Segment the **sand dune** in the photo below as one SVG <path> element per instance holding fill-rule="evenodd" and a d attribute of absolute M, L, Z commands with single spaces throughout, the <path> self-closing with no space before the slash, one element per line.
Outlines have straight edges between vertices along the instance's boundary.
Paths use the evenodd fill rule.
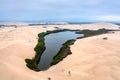
<path fill-rule="evenodd" d="M 38 26 L 25 26 L 16 28 L 12 27 L 10 27 L 0 28 L 0 80 L 48 80 L 49 76 L 52 80 L 120 80 L 120 53 L 120 31 L 116 31 L 115 33 L 109 33 L 97 36 L 89 37 L 90 38 L 78 39 L 75 43 L 75 44 L 71 46 L 71 50 L 73 54 L 69 56 L 62 61 L 58 64 L 52 67 L 46 71 L 36 72 L 31 70 L 26 67 L 25 62 L 25 58 L 31 58 L 34 56 L 35 52 L 34 53 L 34 48 L 37 43 L 37 34 L 44 31 L 49 30 L 54 30 L 56 26 L 61 28 L 78 29 L 82 30 L 83 29 L 89 29 L 94 30 L 102 28 L 113 29 L 118 29 L 118 26 L 114 24 L 108 23 L 96 23 L 94 24 L 74 25 L 51 25 L 46 28 L 45 28 Z M 108 40 L 103 40 L 104 37 L 108 37 Z M 70 70 L 70 74 L 68 73 Z"/>

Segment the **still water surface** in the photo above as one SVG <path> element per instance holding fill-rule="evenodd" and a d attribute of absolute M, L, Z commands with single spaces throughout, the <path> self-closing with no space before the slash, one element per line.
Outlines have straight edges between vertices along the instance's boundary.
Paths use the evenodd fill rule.
<path fill-rule="evenodd" d="M 65 31 L 63 32 L 53 33 L 45 36 L 45 44 L 46 48 L 42 55 L 40 59 L 40 61 L 38 65 L 38 66 L 40 69 L 41 70 L 45 70 L 49 68 L 52 60 L 53 58 L 58 52 L 62 46 L 62 44 L 71 39 L 76 39 L 77 37 L 81 37 L 85 35 L 81 34 L 76 34 L 75 31 Z"/>

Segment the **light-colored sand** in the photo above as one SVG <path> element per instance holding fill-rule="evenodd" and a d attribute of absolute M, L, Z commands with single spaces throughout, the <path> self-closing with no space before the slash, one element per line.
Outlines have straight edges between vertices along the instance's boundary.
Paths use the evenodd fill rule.
<path fill-rule="evenodd" d="M 71 51 L 72 49 L 73 54 L 69 56 L 62 61 L 58 64 L 52 67 L 46 71 L 36 72 L 33 71 L 27 68 L 25 64 L 25 58 L 32 58 L 34 55 L 34 48 L 37 43 L 37 34 L 44 31 L 48 30 L 52 30 L 56 28 L 53 27 L 57 27 L 61 26 L 61 28 L 80 29 L 99 29 L 101 28 L 118 29 L 118 26 L 108 23 L 96 23 L 96 24 L 76 25 L 52 25 L 46 28 L 39 27 L 37 26 L 29 27 L 27 26 L 15 28 L 13 27 L 0 28 L 0 80 L 48 80 L 48 77 L 51 77 L 51 80 L 120 80 L 120 48 L 120 31 L 113 33 L 105 34 L 101 35 L 77 40 L 74 45 L 71 46 Z M 108 37 L 108 40 L 103 40 L 104 37 Z M 67 73 L 70 71 L 70 74 Z"/>

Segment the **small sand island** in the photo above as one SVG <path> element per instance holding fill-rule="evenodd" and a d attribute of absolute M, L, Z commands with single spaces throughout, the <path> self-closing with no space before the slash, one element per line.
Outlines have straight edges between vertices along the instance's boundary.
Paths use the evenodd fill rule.
<path fill-rule="evenodd" d="M 44 23 L 40 24 L 38 24 L 18 22 L 12 23 L 14 22 L 1 22 L 0 25 L 0 65 L 0 75 L 1 73 L 0 79 L 3 80 L 120 80 L 120 62 L 119 64 L 120 58 L 120 48 L 119 50 L 120 44 L 120 30 L 119 28 L 120 26 L 112 23 L 107 23 L 103 22 L 101 23 L 81 24 L 74 24 L 62 23 L 50 24 L 44 25 Z M 39 58 L 40 60 L 40 55 L 44 52 L 45 48 L 40 49 L 39 51 L 40 48 L 36 49 L 37 45 L 42 43 L 42 46 L 45 47 L 45 39 L 46 34 L 50 34 L 56 31 L 58 32 L 63 30 L 72 31 L 77 31 L 76 33 L 80 34 L 84 34 L 84 37 L 78 37 L 78 38 L 72 41 L 72 44 L 68 45 L 71 41 L 67 42 L 67 44 L 64 42 L 63 47 L 64 46 L 68 46 L 64 48 L 60 47 L 61 48 L 59 52 L 59 54 L 63 54 L 61 58 L 54 66 L 49 67 L 49 69 L 43 71 L 41 70 L 36 69 L 36 65 L 35 65 L 31 67 L 31 64 L 29 64 L 29 60 L 34 61 L 36 62 L 32 62 L 38 65 Z M 70 55 L 65 55 L 66 52 L 71 53 Z M 26 66 L 27 64 L 25 60 L 27 59 L 28 65 L 29 66 Z M 44 33 L 45 35 L 44 35 L 40 33 Z M 41 54 L 37 54 L 37 53 L 41 53 Z M 64 54 L 65 57 L 63 57 Z M 61 50 L 64 49 L 63 51 Z"/>

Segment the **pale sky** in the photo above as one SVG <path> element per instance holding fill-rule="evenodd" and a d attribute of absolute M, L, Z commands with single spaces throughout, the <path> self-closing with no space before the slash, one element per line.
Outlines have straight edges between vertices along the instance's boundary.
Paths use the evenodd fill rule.
<path fill-rule="evenodd" d="M 103 21 L 113 21 L 120 22 L 120 0 L 0 0 L 0 21 L 40 21 L 44 22 L 51 21 L 57 21 L 61 22 L 65 21 L 72 22 L 80 22 Z"/>

